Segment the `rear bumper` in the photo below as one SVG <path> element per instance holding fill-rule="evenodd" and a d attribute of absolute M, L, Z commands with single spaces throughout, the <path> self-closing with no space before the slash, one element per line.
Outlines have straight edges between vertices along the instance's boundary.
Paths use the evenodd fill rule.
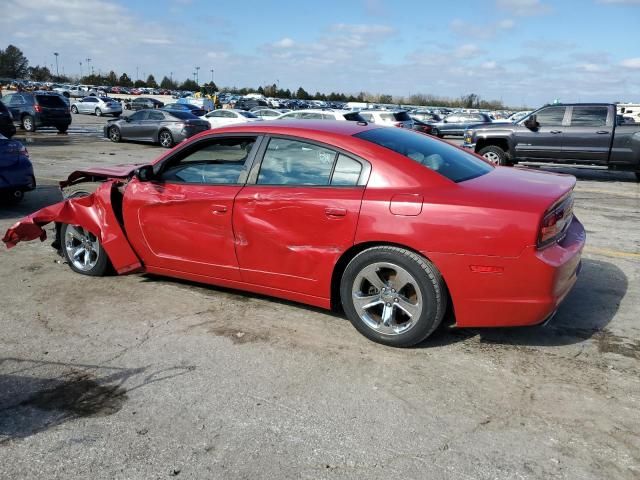
<path fill-rule="evenodd" d="M 586 240 L 585 229 L 575 217 L 563 241 L 541 250 L 528 246 L 518 258 L 512 258 L 424 253 L 431 258 L 441 271 L 449 288 L 454 307 L 457 325 L 461 327 L 494 327 L 529 326 L 543 323 L 554 313 L 576 283 L 581 267 L 581 256 Z M 471 270 L 474 265 L 492 268 Z"/>
<path fill-rule="evenodd" d="M 12 192 L 17 190 L 22 191 L 29 191 L 35 189 L 36 183 L 32 165 L 30 164 L 14 166 L 8 169 L 0 168 L 0 192 Z"/>

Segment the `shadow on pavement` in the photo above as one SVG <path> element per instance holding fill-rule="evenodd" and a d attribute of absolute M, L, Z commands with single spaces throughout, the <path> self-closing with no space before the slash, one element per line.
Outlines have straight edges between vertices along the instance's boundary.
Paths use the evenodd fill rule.
<path fill-rule="evenodd" d="M 481 343 L 523 346 L 555 346 L 576 344 L 595 336 L 614 336 L 605 331 L 605 327 L 609 324 L 616 314 L 628 288 L 628 280 L 624 272 L 616 266 L 606 261 L 583 259 L 583 267 L 575 287 L 561 305 L 555 318 L 545 326 L 505 328 L 480 328 L 458 329 L 445 326 L 437 331 L 420 346 L 430 348 L 463 341 L 479 335 Z"/>
<path fill-rule="evenodd" d="M 128 399 L 129 392 L 156 382 L 167 380 L 194 370 L 195 366 L 180 366 L 149 372 L 149 367 L 131 368 L 123 368 L 55 362 L 37 361 L 14 358 L 0 359 L 0 419 L 0 445 L 15 439 L 24 438 L 71 420 L 84 417 L 103 416 L 112 415 L 120 410 Z M 47 371 L 58 370 L 59 374 L 53 377 L 38 372 L 43 369 Z M 124 387 L 125 382 L 134 384 L 128 388 Z"/>
<path fill-rule="evenodd" d="M 28 215 L 40 209 L 58 202 L 62 201 L 62 195 L 57 185 L 40 185 L 35 190 L 25 193 L 23 200 L 21 202 L 12 204 L 0 198 L 0 220 L 14 218 L 18 219 Z"/>

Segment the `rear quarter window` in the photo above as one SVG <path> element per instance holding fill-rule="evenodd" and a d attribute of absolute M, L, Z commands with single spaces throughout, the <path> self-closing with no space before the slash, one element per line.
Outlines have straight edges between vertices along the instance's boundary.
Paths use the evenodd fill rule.
<path fill-rule="evenodd" d="M 371 142 L 400 154 L 432 170 L 456 183 L 475 178 L 483 175 L 493 170 L 492 166 L 471 154 L 467 153 L 456 147 L 409 130 L 397 128 L 382 128 L 363 131 L 353 136 Z"/>

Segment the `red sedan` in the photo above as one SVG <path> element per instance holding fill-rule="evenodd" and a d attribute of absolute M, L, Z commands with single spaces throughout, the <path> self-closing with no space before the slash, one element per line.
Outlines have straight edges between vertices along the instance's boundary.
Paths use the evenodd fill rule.
<path fill-rule="evenodd" d="M 574 177 L 505 167 L 494 167 L 474 155 L 436 139 L 408 130 L 345 122 L 259 122 L 206 132 L 182 143 L 150 165 L 74 172 L 67 183 L 79 193 L 86 178 L 105 180 L 95 192 L 45 208 L 24 219 L 8 230 L 3 240 L 11 247 L 19 241 L 45 237 L 41 226 L 52 221 L 58 225 L 59 246 L 73 271 L 88 275 L 102 275 L 112 267 L 119 273 L 143 271 L 276 296 L 325 308 L 343 308 L 353 325 L 369 339 L 392 346 L 415 346 L 435 330 L 449 308 L 459 327 L 523 326 L 539 324 L 551 316 L 576 282 L 586 231 L 572 213 Z"/>

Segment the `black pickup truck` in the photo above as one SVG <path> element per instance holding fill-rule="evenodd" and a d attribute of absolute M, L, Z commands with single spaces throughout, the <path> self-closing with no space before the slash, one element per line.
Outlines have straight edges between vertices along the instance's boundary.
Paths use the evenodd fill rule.
<path fill-rule="evenodd" d="M 616 114 L 616 104 L 556 104 L 542 107 L 515 124 L 505 123 L 496 123 L 471 126 L 465 130 L 463 148 L 471 149 L 493 163 L 503 165 L 512 165 L 519 162 L 535 162 L 606 167 L 610 169 L 633 171 L 640 182 L 640 124 L 622 124 L 621 120 Z"/>

